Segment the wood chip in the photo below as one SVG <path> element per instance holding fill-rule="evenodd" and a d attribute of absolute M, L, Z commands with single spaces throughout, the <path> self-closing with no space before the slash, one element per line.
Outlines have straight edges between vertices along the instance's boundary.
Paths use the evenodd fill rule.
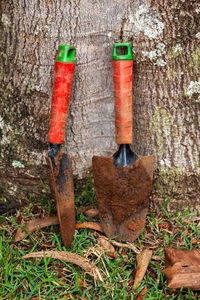
<path fill-rule="evenodd" d="M 93 280 L 98 280 L 102 282 L 104 282 L 103 276 L 101 272 L 96 266 L 94 263 L 93 263 L 88 259 L 77 254 L 72 253 L 65 251 L 43 251 L 39 252 L 33 252 L 26 255 L 22 257 L 22 259 L 31 258 L 35 258 L 44 257 L 44 254 L 46 258 L 52 257 L 53 259 L 57 259 L 74 264 L 78 265 L 80 267 L 85 270 L 86 274 L 87 273 L 95 279 Z"/>
<path fill-rule="evenodd" d="M 152 251 L 148 249 L 146 249 L 141 252 L 142 253 L 137 254 L 136 258 L 137 262 L 137 268 L 134 283 L 134 288 L 136 288 L 140 286 L 140 281 L 143 280 L 145 274 L 150 260 L 152 256 Z"/>

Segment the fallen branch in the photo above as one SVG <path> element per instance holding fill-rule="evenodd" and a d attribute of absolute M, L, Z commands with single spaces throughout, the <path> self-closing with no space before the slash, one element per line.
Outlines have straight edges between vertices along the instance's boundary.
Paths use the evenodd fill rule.
<path fill-rule="evenodd" d="M 152 251 L 148 249 L 146 249 L 141 252 L 142 253 L 137 254 L 136 258 L 137 262 L 137 268 L 134 283 L 134 288 L 136 288 L 140 286 L 140 281 L 143 280 L 145 274 L 150 260 L 152 256 Z"/>
<path fill-rule="evenodd" d="M 44 257 L 44 254 L 46 258 L 52 257 L 50 258 L 56 259 L 63 260 L 63 261 L 78 265 L 80 267 L 85 270 L 86 274 L 87 273 L 95 279 L 93 280 L 98 280 L 102 282 L 104 281 L 103 276 L 99 269 L 96 267 L 94 263 L 93 263 L 88 259 L 77 254 L 72 253 L 68 252 L 56 251 L 43 251 L 41 252 L 36 252 L 30 253 L 22 257 L 22 259 L 31 258 L 35 258 Z"/>

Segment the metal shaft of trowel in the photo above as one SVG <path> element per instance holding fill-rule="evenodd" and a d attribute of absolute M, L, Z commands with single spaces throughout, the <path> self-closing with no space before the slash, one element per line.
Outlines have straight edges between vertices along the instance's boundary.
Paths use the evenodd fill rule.
<path fill-rule="evenodd" d="M 127 167 L 128 165 L 127 150 L 127 146 L 130 146 L 126 144 L 122 144 L 121 147 L 122 145 L 122 163 L 124 167 Z"/>

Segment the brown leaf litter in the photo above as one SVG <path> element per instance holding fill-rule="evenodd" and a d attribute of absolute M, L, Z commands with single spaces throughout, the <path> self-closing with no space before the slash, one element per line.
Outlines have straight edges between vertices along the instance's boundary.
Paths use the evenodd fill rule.
<path fill-rule="evenodd" d="M 17 241 L 23 240 L 26 235 L 31 233 L 39 228 L 43 228 L 48 226 L 55 225 L 59 224 L 58 217 L 56 216 L 47 216 L 49 217 L 38 218 L 30 221 L 23 225 L 23 227 L 19 227 L 16 233 L 14 242 L 19 242 Z M 84 222 L 80 223 L 77 223 L 75 228 L 78 229 L 87 228 L 95 230 L 102 232 L 102 229 L 100 224 L 95 222 Z"/>
<path fill-rule="evenodd" d="M 184 289 L 189 288 L 193 290 L 200 290 L 200 253 L 197 249 L 191 250 L 184 250 L 169 248 L 165 248 L 165 262 L 167 267 L 161 272 L 167 277 L 168 281 L 168 287 L 174 289 L 180 289 L 182 286 Z"/>

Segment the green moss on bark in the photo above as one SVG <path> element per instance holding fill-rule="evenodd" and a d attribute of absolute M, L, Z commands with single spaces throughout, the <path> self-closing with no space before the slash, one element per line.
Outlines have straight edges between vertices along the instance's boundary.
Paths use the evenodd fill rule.
<path fill-rule="evenodd" d="M 152 190 L 151 208 L 154 210 L 159 209 L 167 198 L 171 198 L 168 209 L 175 212 L 177 208 L 181 211 L 186 210 L 189 204 L 193 209 L 200 210 L 200 206 L 197 202 L 197 199 L 200 199 L 200 192 L 197 188 L 197 186 L 200 186 L 200 172 L 197 170 L 189 172 L 189 171 L 176 167 L 168 169 L 166 168 L 158 167 L 155 171 L 154 175 L 153 192 Z M 193 197 L 195 193 L 196 197 Z"/>
<path fill-rule="evenodd" d="M 198 46 L 195 51 L 191 53 L 191 58 L 189 63 L 189 67 L 193 69 L 195 72 L 195 73 L 199 74 L 200 72 L 200 46 Z"/>

